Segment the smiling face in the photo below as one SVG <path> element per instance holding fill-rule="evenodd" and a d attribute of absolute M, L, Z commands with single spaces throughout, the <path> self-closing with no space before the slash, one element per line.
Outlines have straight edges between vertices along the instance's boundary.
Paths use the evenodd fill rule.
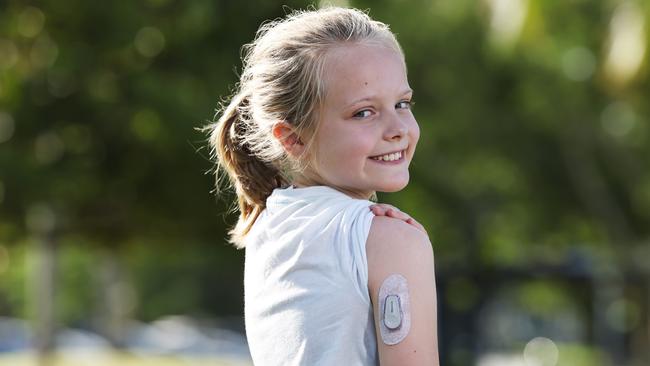
<path fill-rule="evenodd" d="M 407 185 L 409 178 L 408 167 L 413 156 L 419 136 L 419 128 L 410 109 L 412 93 L 408 83 L 404 61 L 397 51 L 384 46 L 351 44 L 338 47 L 328 52 L 324 70 L 326 94 L 320 113 L 321 120 L 316 134 L 312 154 L 315 170 L 304 174 L 307 180 L 334 187 L 352 196 L 367 199 L 376 191 L 391 192 L 400 190 Z"/>

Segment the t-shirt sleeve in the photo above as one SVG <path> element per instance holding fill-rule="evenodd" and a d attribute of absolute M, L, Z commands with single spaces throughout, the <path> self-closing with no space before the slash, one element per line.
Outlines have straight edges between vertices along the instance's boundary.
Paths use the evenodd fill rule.
<path fill-rule="evenodd" d="M 361 201 L 352 206 L 345 214 L 349 214 L 345 221 L 349 222 L 347 239 L 350 262 L 350 272 L 355 289 L 368 305 L 371 305 L 368 288 L 368 268 L 366 250 L 366 243 L 374 215 L 368 207 L 373 203 L 369 201 Z"/>

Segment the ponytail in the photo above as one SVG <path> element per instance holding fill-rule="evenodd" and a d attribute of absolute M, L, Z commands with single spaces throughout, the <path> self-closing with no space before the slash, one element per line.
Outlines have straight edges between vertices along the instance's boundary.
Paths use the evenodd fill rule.
<path fill-rule="evenodd" d="M 247 138 L 251 133 L 250 129 L 255 127 L 248 117 L 249 98 L 241 92 L 234 97 L 217 122 L 209 127 L 211 131 L 209 140 L 213 153 L 217 159 L 217 167 L 215 174 L 219 175 L 219 169 L 226 172 L 238 198 L 238 203 L 240 215 L 237 223 L 234 228 L 229 231 L 230 242 L 238 248 L 245 247 L 243 240 L 257 218 L 266 206 L 266 200 L 275 188 L 285 186 L 287 182 L 277 167 L 263 161 L 251 151 Z"/>
<path fill-rule="evenodd" d="M 298 177 L 304 176 L 307 170 L 318 170 L 312 144 L 320 121 L 319 112 L 326 94 L 324 72 L 327 53 L 335 47 L 350 43 L 387 45 L 402 55 L 400 46 L 387 25 L 373 20 L 364 12 L 353 9 L 333 7 L 310 11 L 295 11 L 284 18 L 264 23 L 258 31 L 252 43 L 244 45 L 242 58 L 243 68 L 239 79 L 237 92 L 227 106 L 221 109 L 218 120 L 204 129 L 208 133 L 212 154 L 216 157 L 217 193 L 220 187 L 221 172 L 225 171 L 237 196 L 240 216 L 238 222 L 230 232 L 230 242 L 239 248 L 245 247 L 244 239 L 255 221 L 266 206 L 266 200 L 275 188 L 283 188 Z M 273 125 L 280 121 L 289 123 L 301 137 L 308 154 L 296 158 L 287 154 L 281 142 L 271 134 Z"/>

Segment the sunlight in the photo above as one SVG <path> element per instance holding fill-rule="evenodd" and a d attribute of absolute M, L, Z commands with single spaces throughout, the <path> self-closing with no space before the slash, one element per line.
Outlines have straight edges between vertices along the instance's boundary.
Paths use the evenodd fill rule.
<path fill-rule="evenodd" d="M 492 41 L 499 46 L 508 46 L 512 44 L 518 39 L 524 24 L 528 10 L 528 0 L 487 0 L 491 15 L 490 18 L 490 36 Z"/>
<path fill-rule="evenodd" d="M 636 75 L 642 64 L 646 50 L 645 21 L 643 14 L 638 4 L 633 1 L 626 1 L 617 8 L 610 23 L 609 32 L 608 49 L 605 64 L 605 72 L 608 78 L 615 84 L 621 85 L 625 84 L 629 81 Z"/>

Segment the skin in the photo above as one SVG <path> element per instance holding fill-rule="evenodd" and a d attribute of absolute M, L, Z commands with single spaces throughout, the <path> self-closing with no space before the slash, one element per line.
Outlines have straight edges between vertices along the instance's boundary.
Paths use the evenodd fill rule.
<path fill-rule="evenodd" d="M 339 46 L 328 52 L 324 73 L 327 93 L 320 110 L 321 121 L 314 137 L 314 151 L 309 152 L 318 170 L 308 170 L 293 182 L 295 186 L 327 185 L 356 198 L 369 199 L 376 191 L 393 192 L 403 189 L 409 181 L 408 167 L 414 154 L 420 131 L 410 108 L 412 93 L 407 80 L 405 64 L 400 54 L 392 49 L 380 46 L 352 44 Z M 280 140 L 291 157 L 300 158 L 306 153 L 305 145 L 289 123 L 279 122 L 273 128 L 274 136 Z M 372 157 L 400 151 L 404 152 L 398 163 L 377 162 Z"/>
<path fill-rule="evenodd" d="M 328 52 L 325 68 L 327 94 L 320 110 L 321 121 L 315 135 L 314 151 L 307 152 L 301 137 L 289 123 L 281 121 L 275 124 L 272 131 L 291 158 L 300 159 L 308 154 L 315 160 L 314 169 L 306 171 L 292 182 L 295 186 L 327 185 L 356 198 L 369 199 L 376 192 L 394 192 L 403 189 L 409 181 L 408 167 L 413 156 L 420 132 L 416 121 L 410 109 L 411 91 L 408 83 L 404 61 L 398 51 L 377 45 L 344 44 Z M 412 326 L 407 336 L 396 345 L 387 345 L 381 341 L 381 334 L 377 334 L 380 365 L 438 365 L 436 309 L 437 305 L 433 254 L 432 247 L 425 229 L 407 214 L 388 204 L 377 204 L 370 207 L 374 215 L 366 246 L 369 279 L 368 286 L 373 306 L 376 329 L 380 329 L 379 289 L 384 280 L 394 274 L 401 274 L 408 283 Z M 401 151 L 403 156 L 399 161 L 390 163 L 376 161 L 371 157 Z"/>
<path fill-rule="evenodd" d="M 437 302 L 433 250 L 426 233 L 403 221 L 384 216 L 376 216 L 373 220 L 366 245 L 369 279 L 368 286 L 373 308 L 380 364 L 381 366 L 440 365 L 437 346 L 437 321 L 436 314 Z M 380 305 L 383 301 L 379 297 L 381 285 L 393 274 L 399 274 L 406 279 L 409 291 L 411 326 L 407 336 L 396 345 L 387 345 L 382 341 L 381 326 L 382 317 Z"/>
<path fill-rule="evenodd" d="M 377 216 L 385 216 L 394 218 L 403 221 L 408 224 L 411 225 L 426 234 L 427 232 L 425 228 L 417 221 L 407 214 L 401 211 L 397 208 L 388 204 L 378 203 L 370 206 L 370 210 Z"/>
<path fill-rule="evenodd" d="M 347 67 L 346 62 L 335 62 L 343 54 L 349 53 L 351 47 L 342 47 L 327 55 L 332 62 L 328 65 L 326 74 L 333 75 L 327 79 L 328 91 L 321 114 L 322 119 L 315 143 L 320 147 L 316 153 L 319 168 L 319 172 L 310 172 L 292 182 L 294 186 L 329 185 L 354 197 L 369 198 L 377 190 L 390 192 L 402 189 L 409 181 L 408 166 L 413 156 L 419 136 L 419 128 L 410 110 L 411 91 L 407 81 L 405 65 L 400 55 L 391 49 L 374 46 L 357 46 L 358 52 L 363 54 L 358 63 L 369 61 L 377 55 L 381 68 L 389 72 L 385 74 L 360 73 L 357 69 Z M 289 123 L 279 121 L 273 128 L 273 135 L 281 141 L 289 155 L 299 159 L 305 152 L 305 145 Z M 380 203 L 369 207 L 375 215 L 392 217 L 403 221 L 425 232 L 424 227 L 413 218 L 391 205 Z M 404 163 L 397 166 L 385 167 L 374 161 L 368 161 L 369 157 L 405 148 Z M 347 176 L 349 171 L 357 171 L 356 177 Z"/>

